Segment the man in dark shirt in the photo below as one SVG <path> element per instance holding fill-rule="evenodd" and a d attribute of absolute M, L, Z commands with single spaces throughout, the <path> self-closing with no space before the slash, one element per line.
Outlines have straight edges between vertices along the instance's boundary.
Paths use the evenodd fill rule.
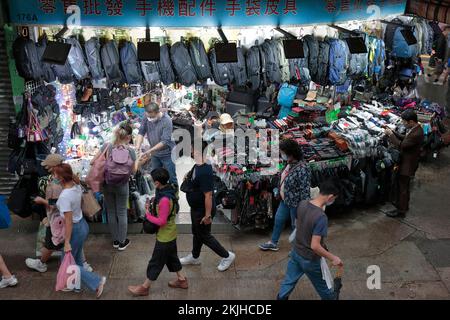
<path fill-rule="evenodd" d="M 306 200 L 301 202 L 298 207 L 297 214 L 296 236 L 288 264 L 286 275 L 281 285 L 277 298 L 280 300 L 287 300 L 290 294 L 294 289 L 299 279 L 305 274 L 311 281 L 320 297 L 325 300 L 332 300 L 336 299 L 336 294 L 332 288 L 328 288 L 327 284 L 322 275 L 321 262 L 322 257 L 331 261 L 333 266 L 343 266 L 341 259 L 328 251 L 324 243 L 324 239 L 327 235 L 328 221 L 324 208 L 334 202 L 338 195 L 339 191 L 338 187 L 331 181 L 326 181 L 319 186 L 320 190 L 320 194 L 311 201 Z"/>
<path fill-rule="evenodd" d="M 191 209 L 191 213 L 193 240 L 193 248 L 192 253 L 187 256 L 180 259 L 182 265 L 197 265 L 201 263 L 199 258 L 203 244 L 207 246 L 222 258 L 218 268 L 219 271 L 226 271 L 235 260 L 235 254 L 225 249 L 211 233 L 212 214 L 215 210 L 215 204 L 213 198 L 214 182 L 212 165 L 205 163 L 204 153 L 207 147 L 206 142 L 201 142 L 201 147 L 193 147 L 193 156 L 196 163 L 192 170 L 192 175 L 191 179 L 192 191 L 186 193 L 186 197 Z"/>

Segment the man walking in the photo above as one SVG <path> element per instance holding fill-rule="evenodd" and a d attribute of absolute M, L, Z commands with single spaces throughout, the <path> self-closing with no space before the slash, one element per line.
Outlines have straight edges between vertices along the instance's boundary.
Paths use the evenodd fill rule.
<path fill-rule="evenodd" d="M 398 172 L 398 196 L 396 206 L 398 211 L 385 213 L 391 217 L 404 217 L 409 208 L 410 192 L 410 182 L 418 167 L 421 150 L 424 140 L 424 134 L 422 128 L 418 122 L 418 118 L 416 112 L 411 109 L 405 110 L 405 111 L 400 115 L 407 130 L 404 136 L 389 129 L 386 129 L 386 134 L 389 138 L 389 141 L 397 147 L 400 151 L 400 160 Z"/>
<path fill-rule="evenodd" d="M 166 113 L 162 113 L 158 104 L 149 102 L 149 103 L 145 105 L 145 117 L 140 128 L 136 143 L 136 148 L 138 152 L 140 152 L 144 137 L 146 135 L 150 145 L 150 149 L 143 155 L 145 159 L 151 159 L 151 164 L 152 170 L 159 168 L 164 168 L 169 172 L 170 178 L 169 183 L 173 185 L 178 185 L 175 165 L 172 159 L 172 150 L 175 146 L 175 143 L 172 137 L 173 124 L 171 118 Z M 147 102 L 150 99 L 146 99 Z"/>
<path fill-rule="evenodd" d="M 320 297 L 325 300 L 336 300 L 336 292 L 332 289 L 328 288 L 327 284 L 322 275 L 321 262 L 322 257 L 332 262 L 333 266 L 343 266 L 341 259 L 328 251 L 323 241 L 327 235 L 328 223 L 328 219 L 324 211 L 325 206 L 333 204 L 339 193 L 339 188 L 330 181 L 326 181 L 319 186 L 320 190 L 320 194 L 311 201 L 307 200 L 301 201 L 297 209 L 296 236 L 289 260 L 285 277 L 281 284 L 277 299 L 280 300 L 287 300 L 294 289 L 299 279 L 305 274 L 309 278 Z"/>

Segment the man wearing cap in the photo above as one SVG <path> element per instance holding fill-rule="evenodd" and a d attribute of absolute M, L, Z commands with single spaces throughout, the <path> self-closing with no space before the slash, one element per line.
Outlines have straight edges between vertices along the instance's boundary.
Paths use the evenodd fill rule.
<path fill-rule="evenodd" d="M 47 185 L 45 188 L 45 199 L 41 197 L 35 197 L 34 202 L 39 205 L 42 205 L 46 207 L 46 216 L 42 222 L 46 227 L 46 232 L 44 244 L 41 250 L 41 259 L 34 259 L 28 258 L 25 262 L 29 268 L 42 273 L 47 271 L 47 262 L 52 255 L 53 251 L 57 251 L 62 249 L 64 245 L 64 241 L 58 245 L 55 245 L 52 240 L 53 235 L 50 226 L 50 222 L 54 215 L 59 213 L 56 207 L 56 202 L 63 189 L 60 181 L 53 176 L 53 169 L 64 162 L 64 160 L 62 156 L 58 154 L 49 154 L 41 164 L 50 174 L 45 180 L 47 181 Z M 92 271 L 92 269 L 88 263 L 84 262 L 84 268 L 88 271 Z"/>
<path fill-rule="evenodd" d="M 145 117 L 140 128 L 136 143 L 136 149 L 139 154 L 140 152 L 144 137 L 146 135 L 150 145 L 150 149 L 140 156 L 142 160 L 146 160 L 151 159 L 151 164 L 152 170 L 163 167 L 169 172 L 170 178 L 169 182 L 173 185 L 178 185 L 175 165 L 172 159 L 172 150 L 175 146 L 175 143 L 172 137 L 173 124 L 171 118 L 166 113 L 162 113 L 158 104 L 149 102 L 149 99 L 145 99 Z"/>

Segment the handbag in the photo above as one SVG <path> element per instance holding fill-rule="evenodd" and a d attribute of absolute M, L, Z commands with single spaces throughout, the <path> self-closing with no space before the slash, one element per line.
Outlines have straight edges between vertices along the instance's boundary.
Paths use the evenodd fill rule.
<path fill-rule="evenodd" d="M 8 200 L 8 207 L 10 211 L 19 216 L 23 218 L 29 217 L 32 213 L 31 207 L 30 196 L 29 191 L 27 185 L 23 183 L 23 177 L 17 183 L 11 192 L 10 196 Z"/>
<path fill-rule="evenodd" d="M 92 191 L 92 190 L 85 189 L 83 190 L 81 206 L 83 214 L 89 218 L 91 218 L 94 216 L 102 209 Z"/>
<path fill-rule="evenodd" d="M 32 109 L 33 109 L 31 102 L 31 99 L 29 99 L 29 104 L 28 106 L 29 110 L 28 115 L 29 113 L 29 118 L 26 136 L 27 141 L 30 142 L 41 142 L 45 140 L 45 137 L 43 133 L 38 120 L 35 114 Z"/>
<path fill-rule="evenodd" d="M 96 159 L 92 165 L 90 170 L 85 180 L 90 189 L 94 192 L 99 192 L 105 180 L 104 173 L 105 175 L 106 153 L 109 147 L 105 147 L 104 151 L 103 152 L 100 157 Z"/>
<path fill-rule="evenodd" d="M 2 195 L 0 195 L 0 229 L 6 229 L 10 227 L 11 223 L 11 219 L 9 211 L 7 206 L 5 203 L 5 197 Z"/>
<path fill-rule="evenodd" d="M 188 193 L 195 192 L 195 188 L 194 184 L 192 180 L 193 173 L 195 169 L 195 165 L 186 175 L 180 187 L 180 190 L 185 193 Z"/>
<path fill-rule="evenodd" d="M 76 263 L 74 258 L 70 252 L 66 252 L 60 267 L 57 274 L 57 278 L 55 290 L 58 291 L 62 291 L 81 290 L 81 278 L 80 267 Z"/>

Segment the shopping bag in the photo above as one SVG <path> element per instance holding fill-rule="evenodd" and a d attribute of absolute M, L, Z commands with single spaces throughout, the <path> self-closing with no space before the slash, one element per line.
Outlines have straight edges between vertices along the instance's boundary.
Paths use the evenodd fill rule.
<path fill-rule="evenodd" d="M 96 159 L 92 165 L 90 170 L 85 180 L 88 185 L 92 190 L 94 192 L 99 192 L 104 182 L 105 177 L 104 176 L 105 172 L 106 156 L 106 152 L 108 148 L 107 146 L 100 157 Z"/>
<path fill-rule="evenodd" d="M 82 196 L 82 201 L 81 205 L 83 214 L 89 218 L 91 218 L 94 216 L 102 209 L 97 200 L 92 190 L 84 190 Z"/>
<path fill-rule="evenodd" d="M 324 279 L 326 283 L 328 288 L 329 289 L 333 288 L 333 279 L 331 275 L 331 273 L 325 258 L 323 257 L 322 256 L 320 261 L 321 265 L 322 275 L 323 281 Z"/>
<path fill-rule="evenodd" d="M 81 286 L 81 278 L 80 267 L 76 264 L 71 252 L 67 252 L 64 257 L 60 267 L 57 274 L 57 280 L 55 290 L 58 291 L 65 291 L 80 290 Z"/>
<path fill-rule="evenodd" d="M 11 219 L 10 215 L 9 210 L 5 202 L 5 199 L 3 195 L 0 195 L 0 229 L 6 229 L 10 227 L 11 223 Z"/>

